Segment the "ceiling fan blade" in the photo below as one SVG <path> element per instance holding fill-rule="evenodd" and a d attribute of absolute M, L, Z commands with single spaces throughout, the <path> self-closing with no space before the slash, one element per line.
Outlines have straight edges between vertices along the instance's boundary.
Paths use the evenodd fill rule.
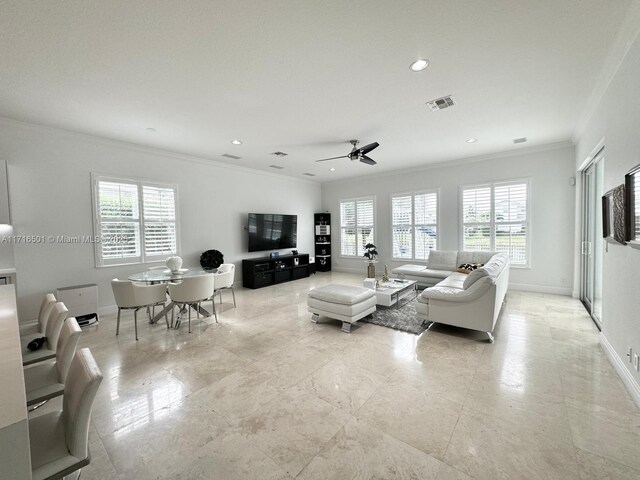
<path fill-rule="evenodd" d="M 369 157 L 365 155 L 363 155 L 359 157 L 360 162 L 370 165 L 375 165 L 378 163 Z"/>
<path fill-rule="evenodd" d="M 336 157 L 328 158 L 324 159 L 316 160 L 316 162 L 321 162 L 331 160 L 343 158 L 347 158 L 349 156 L 338 156 L 340 157 Z"/>
<path fill-rule="evenodd" d="M 372 143 L 367 145 L 359 149 L 358 150 L 359 153 L 363 155 L 365 155 L 371 151 L 379 146 L 379 143 L 375 142 Z"/>

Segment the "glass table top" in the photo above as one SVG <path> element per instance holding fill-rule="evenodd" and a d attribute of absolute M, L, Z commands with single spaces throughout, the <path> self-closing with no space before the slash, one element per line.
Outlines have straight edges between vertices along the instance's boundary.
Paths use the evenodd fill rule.
<path fill-rule="evenodd" d="M 205 270 L 199 267 L 193 267 L 191 268 L 183 268 L 176 272 L 172 272 L 168 269 L 162 270 L 159 269 L 155 270 L 149 270 L 131 275 L 127 278 L 132 281 L 151 283 L 155 283 L 168 282 L 182 279 L 186 277 L 202 276 L 211 273 L 215 273 L 216 269 L 210 270 Z"/>

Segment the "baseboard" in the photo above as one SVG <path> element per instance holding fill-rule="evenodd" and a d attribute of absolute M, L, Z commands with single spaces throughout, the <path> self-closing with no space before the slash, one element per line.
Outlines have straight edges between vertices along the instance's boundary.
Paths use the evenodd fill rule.
<path fill-rule="evenodd" d="M 599 333 L 599 340 L 602 347 L 614 368 L 620 377 L 636 404 L 640 407 L 640 386 L 636 380 L 626 367 L 625 363 L 618 355 L 603 333 Z"/>
<path fill-rule="evenodd" d="M 100 306 L 99 308 L 99 312 L 98 312 L 100 316 L 104 315 L 117 313 L 118 308 L 117 305 L 111 305 L 107 306 Z"/>
<path fill-rule="evenodd" d="M 539 285 L 529 284 L 525 284 L 509 283 L 509 288 L 515 290 L 542 293 L 556 294 L 559 295 L 572 296 L 572 287 L 556 287 Z"/>

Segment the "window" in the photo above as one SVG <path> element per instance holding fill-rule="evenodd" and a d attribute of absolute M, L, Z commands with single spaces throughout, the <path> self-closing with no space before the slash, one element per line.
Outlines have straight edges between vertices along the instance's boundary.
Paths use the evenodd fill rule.
<path fill-rule="evenodd" d="M 93 176 L 93 190 L 95 209 L 95 235 L 101 240 L 95 243 L 96 253 L 96 266 L 141 263 L 160 260 L 177 253 L 177 249 L 176 186 L 159 184 L 143 181 Z"/>
<path fill-rule="evenodd" d="M 374 199 L 371 197 L 362 199 L 346 200 L 340 202 L 341 247 L 341 255 L 346 256 L 364 256 L 365 251 L 364 246 L 369 243 L 374 243 Z"/>
<path fill-rule="evenodd" d="M 430 250 L 437 248 L 438 195 L 435 191 L 426 193 L 395 195 L 391 198 L 392 212 L 392 245 L 393 259 L 408 259 L 425 260 Z"/>
<path fill-rule="evenodd" d="M 463 250 L 497 251 L 507 253 L 513 266 L 529 266 L 529 252 L 528 181 L 515 181 L 480 186 L 462 187 L 462 242 Z"/>

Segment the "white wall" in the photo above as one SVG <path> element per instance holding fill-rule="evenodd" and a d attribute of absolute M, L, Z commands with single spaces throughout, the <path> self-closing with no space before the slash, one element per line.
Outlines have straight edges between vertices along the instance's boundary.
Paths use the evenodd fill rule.
<path fill-rule="evenodd" d="M 248 212 L 265 212 L 298 214 L 298 250 L 302 253 L 313 252 L 313 213 L 319 210 L 321 203 L 321 185 L 311 181 L 255 171 L 138 146 L 60 130 L 0 119 L 0 158 L 7 161 L 12 218 L 15 235 L 93 235 L 91 187 L 90 176 L 92 172 L 153 180 L 178 184 L 181 255 L 186 266 L 197 266 L 202 251 L 213 248 L 222 251 L 226 262 L 236 264 L 237 280 L 241 274 L 241 259 L 265 255 L 261 253 L 247 253 L 246 216 Z M 99 284 L 100 305 L 103 309 L 115 305 L 109 282 L 114 277 L 126 278 L 130 274 L 147 269 L 145 265 L 96 268 L 93 244 L 46 244 L 36 245 L 19 244 L 14 246 L 16 268 L 18 275 L 19 312 L 22 321 L 36 317 L 43 294 L 62 286 L 90 283 Z"/>
<path fill-rule="evenodd" d="M 341 199 L 372 195 L 376 197 L 376 228 L 375 243 L 380 254 L 378 268 L 383 268 L 386 263 L 390 269 L 405 263 L 425 263 L 418 261 L 391 261 L 391 221 L 390 194 L 438 188 L 440 193 L 439 250 L 458 250 L 460 229 L 459 204 L 460 186 L 493 181 L 529 178 L 531 191 L 531 267 L 527 269 L 512 268 L 510 278 L 511 288 L 516 288 L 565 294 L 570 295 L 573 280 L 574 187 L 570 186 L 570 179 L 574 174 L 574 147 L 565 145 L 506 154 L 500 154 L 478 161 L 467 161 L 451 166 L 442 166 L 402 172 L 394 175 L 366 176 L 356 179 L 326 183 L 322 185 L 323 210 L 332 213 L 333 244 L 333 266 L 339 270 L 353 270 L 365 272 L 365 261 L 339 257 L 339 203 Z"/>
<path fill-rule="evenodd" d="M 631 168 L 640 163 L 640 97 L 638 90 L 640 75 L 640 42 L 636 36 L 640 19 L 640 9 L 636 7 L 635 31 L 631 35 L 631 39 L 622 41 L 623 46 L 629 40 L 629 50 L 585 128 L 580 135 L 576 147 L 576 169 L 581 165 L 600 141 L 604 139 L 604 192 L 625 182 L 623 177 Z M 640 298 L 638 294 L 640 285 L 640 250 L 625 246 L 611 244 L 604 255 L 603 276 L 602 331 L 604 347 L 613 346 L 607 353 L 614 354 L 613 362 L 625 380 L 635 379 L 636 399 L 640 401 L 639 392 L 640 374 L 634 370 L 626 355 L 628 346 L 633 347 L 634 351 L 640 353 Z"/>

